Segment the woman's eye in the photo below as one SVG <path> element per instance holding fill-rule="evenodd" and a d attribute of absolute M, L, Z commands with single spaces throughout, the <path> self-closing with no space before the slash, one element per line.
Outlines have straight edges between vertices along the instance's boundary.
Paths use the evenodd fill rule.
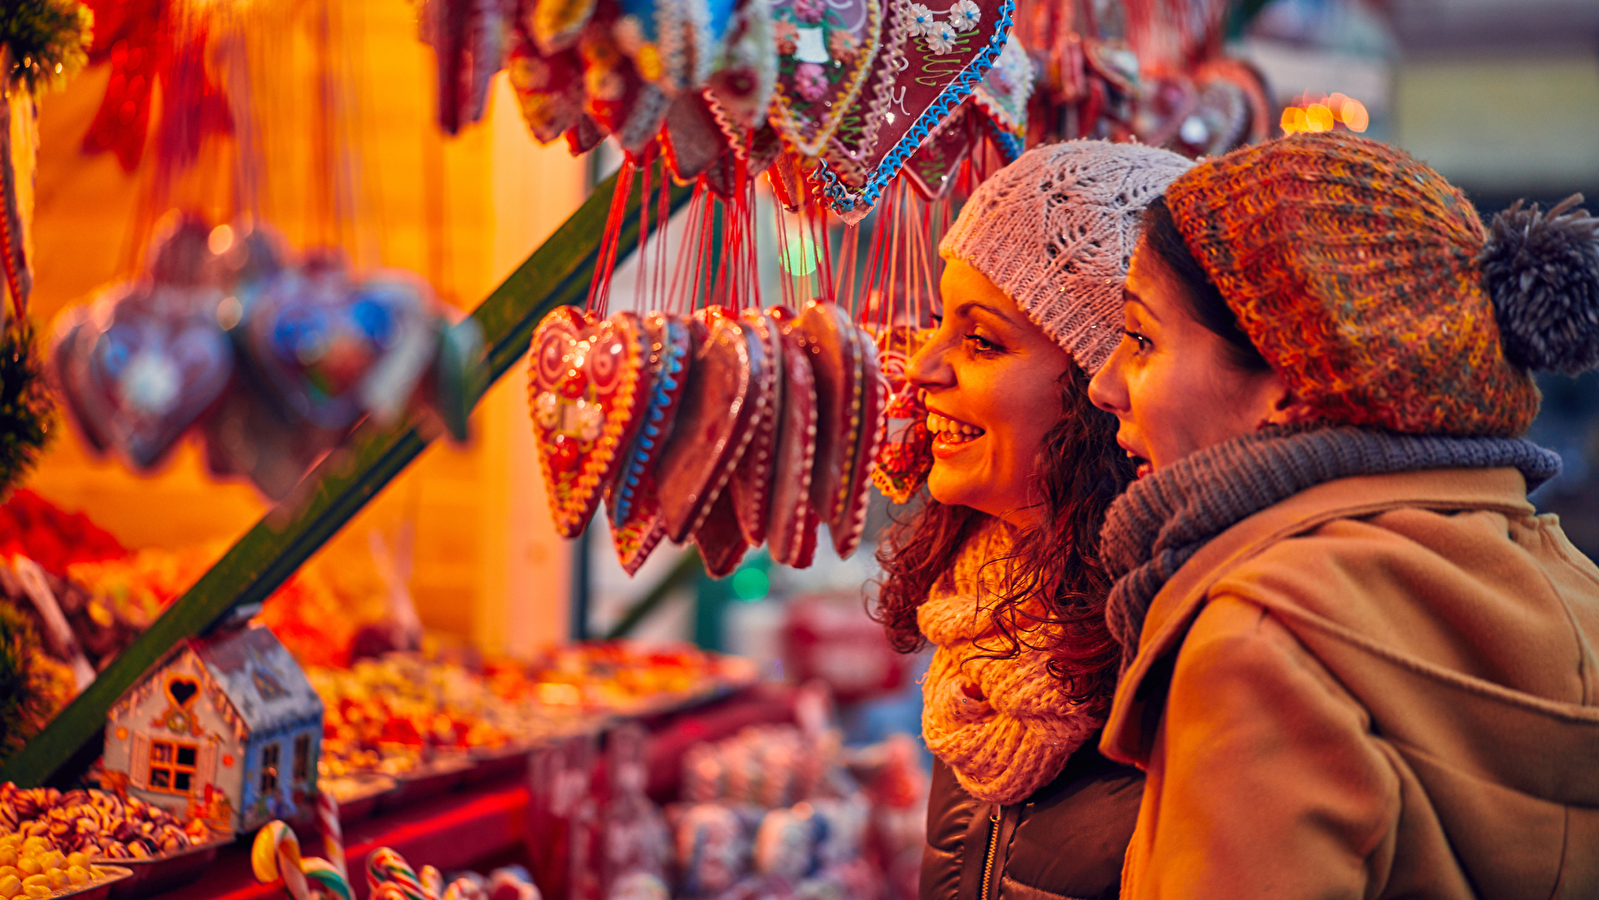
<path fill-rule="evenodd" d="M 1140 333 L 1130 330 L 1124 330 L 1124 335 L 1129 339 L 1135 342 L 1140 351 L 1146 350 L 1150 345 L 1149 339 Z"/>
<path fill-rule="evenodd" d="M 976 351 L 983 353 L 995 353 L 1004 349 L 1001 346 L 975 333 L 969 333 L 964 336 L 966 340 Z"/>

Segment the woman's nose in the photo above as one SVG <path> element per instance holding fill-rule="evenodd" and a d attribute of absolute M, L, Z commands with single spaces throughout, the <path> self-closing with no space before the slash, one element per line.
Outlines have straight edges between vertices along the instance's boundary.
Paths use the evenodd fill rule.
<path fill-rule="evenodd" d="M 945 359 L 945 341 L 942 328 L 908 360 L 906 368 L 906 380 L 919 389 L 925 390 L 946 387 L 953 384 L 953 371 Z"/>
<path fill-rule="evenodd" d="M 1119 415 L 1127 410 L 1127 400 L 1126 382 L 1122 371 L 1126 341 L 1118 345 L 1112 355 L 1092 377 L 1088 389 L 1089 400 L 1099 409 Z"/>

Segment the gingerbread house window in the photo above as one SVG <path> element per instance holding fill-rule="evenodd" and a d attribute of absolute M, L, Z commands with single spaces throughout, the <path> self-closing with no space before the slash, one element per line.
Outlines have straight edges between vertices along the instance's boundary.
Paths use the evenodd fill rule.
<path fill-rule="evenodd" d="M 280 761 L 280 745 L 274 742 L 263 746 L 262 751 L 260 789 L 263 796 L 275 793 L 278 785 L 278 768 Z"/>
<path fill-rule="evenodd" d="M 310 734 L 301 734 L 294 739 L 293 777 L 296 782 L 305 782 L 309 780 L 310 766 Z"/>
<path fill-rule="evenodd" d="M 150 744 L 150 754 L 148 786 L 152 790 L 185 795 L 189 793 L 194 785 L 198 760 L 198 746 L 193 744 L 171 741 L 152 740 Z"/>

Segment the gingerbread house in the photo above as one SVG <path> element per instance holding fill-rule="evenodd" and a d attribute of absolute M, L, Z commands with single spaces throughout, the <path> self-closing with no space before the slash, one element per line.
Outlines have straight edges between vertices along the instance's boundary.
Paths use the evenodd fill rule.
<path fill-rule="evenodd" d="M 208 820 L 216 828 L 235 831 L 250 830 L 274 818 L 289 818 L 314 801 L 323 717 L 322 702 L 289 652 L 266 627 L 254 626 L 185 641 L 121 698 L 108 714 L 103 762 L 107 780 L 146 801 Z"/>

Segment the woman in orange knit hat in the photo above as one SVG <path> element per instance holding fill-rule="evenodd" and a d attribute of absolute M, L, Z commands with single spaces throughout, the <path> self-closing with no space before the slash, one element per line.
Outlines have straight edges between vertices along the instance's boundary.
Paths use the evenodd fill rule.
<path fill-rule="evenodd" d="M 1554 517 L 1536 515 L 1526 493 L 1558 472 L 1558 456 L 1520 439 L 1539 408 L 1531 370 L 1579 371 L 1599 365 L 1599 223 L 1564 204 L 1546 213 L 1514 207 L 1485 229 L 1467 199 L 1432 170 L 1391 147 L 1345 134 L 1297 135 L 1216 158 L 1181 175 L 1151 209 L 1126 282 L 1126 337 L 1089 388 L 1094 402 L 1120 419 L 1118 438 L 1142 476 L 1108 511 L 1100 552 L 1116 577 L 1106 617 L 1123 646 L 1123 671 L 1101 746 L 1107 756 L 1145 768 L 1148 782 L 1123 876 L 1123 898 L 1599 897 L 1599 569 L 1568 542 Z"/>

